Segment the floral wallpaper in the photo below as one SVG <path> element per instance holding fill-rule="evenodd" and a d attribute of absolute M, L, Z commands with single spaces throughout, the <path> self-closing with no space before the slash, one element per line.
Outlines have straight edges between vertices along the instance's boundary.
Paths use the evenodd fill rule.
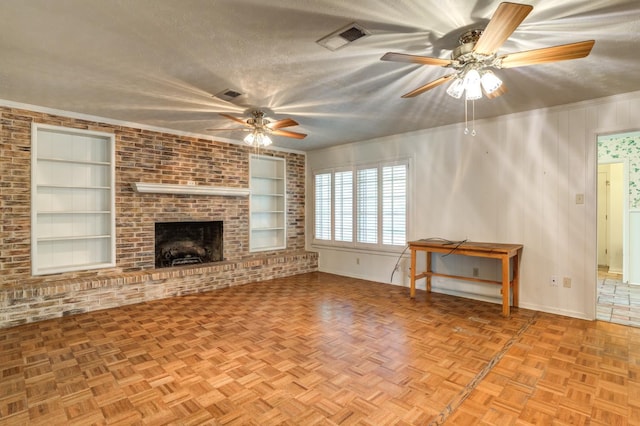
<path fill-rule="evenodd" d="M 610 162 L 618 159 L 621 160 L 627 158 L 629 163 L 629 199 L 630 209 L 640 208 L 640 132 L 636 132 L 604 136 L 598 136 L 598 162 L 605 161 Z"/>

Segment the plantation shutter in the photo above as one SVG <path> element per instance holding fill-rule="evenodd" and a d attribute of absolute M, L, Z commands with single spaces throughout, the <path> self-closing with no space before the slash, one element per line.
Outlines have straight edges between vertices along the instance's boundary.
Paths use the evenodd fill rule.
<path fill-rule="evenodd" d="M 315 229 L 314 231 L 315 239 L 320 240 L 331 240 L 331 173 L 315 174 Z"/>
<path fill-rule="evenodd" d="M 364 243 L 376 244 L 378 240 L 378 170 L 375 166 L 374 168 L 359 169 L 357 172 L 357 242 Z"/>
<path fill-rule="evenodd" d="M 344 171 L 342 172 L 336 172 L 334 176 L 334 237 L 335 241 L 353 242 L 353 171 Z"/>
<path fill-rule="evenodd" d="M 400 164 L 402 165 L 386 166 L 382 167 L 382 243 L 386 245 L 406 245 L 406 239 L 407 197 L 407 164 Z"/>

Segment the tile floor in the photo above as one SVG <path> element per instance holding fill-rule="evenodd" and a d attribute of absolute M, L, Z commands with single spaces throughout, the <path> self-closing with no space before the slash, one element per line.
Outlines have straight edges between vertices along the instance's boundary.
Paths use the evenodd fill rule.
<path fill-rule="evenodd" d="M 597 319 L 630 326 L 640 327 L 640 286 L 627 284 L 622 282 L 622 276 L 618 274 L 613 274 L 599 269 L 597 287 L 598 291 L 597 298 Z"/>

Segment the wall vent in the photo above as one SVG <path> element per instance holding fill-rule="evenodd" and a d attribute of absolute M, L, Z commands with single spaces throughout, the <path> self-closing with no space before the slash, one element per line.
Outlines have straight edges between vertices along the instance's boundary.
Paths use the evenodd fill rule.
<path fill-rule="evenodd" d="M 214 97 L 216 97 L 225 101 L 231 102 L 233 100 L 242 95 L 242 93 L 238 91 L 231 89 L 226 89 L 214 95 Z"/>
<path fill-rule="evenodd" d="M 347 26 L 336 31 L 316 41 L 318 44 L 332 51 L 339 49 L 357 40 L 370 35 L 370 32 L 360 25 L 356 23 L 352 23 Z"/>

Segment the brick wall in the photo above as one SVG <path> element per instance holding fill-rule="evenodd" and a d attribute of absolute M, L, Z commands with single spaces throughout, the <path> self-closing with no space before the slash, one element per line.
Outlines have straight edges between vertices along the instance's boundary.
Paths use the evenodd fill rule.
<path fill-rule="evenodd" d="M 208 196 L 135 193 L 130 186 L 132 182 L 144 182 L 182 184 L 193 181 L 200 185 L 248 188 L 249 155 L 255 151 L 250 147 L 71 118 L 11 108 L 0 107 L 0 171 L 0 210 L 3 218 L 0 227 L 0 327 L 78 312 L 180 294 L 209 290 L 226 286 L 317 270 L 317 255 L 304 252 L 304 195 L 305 157 L 301 154 L 267 151 L 260 154 L 285 157 L 287 165 L 287 250 L 249 254 L 249 197 Z M 115 133 L 116 140 L 116 268 L 32 277 L 30 259 L 30 166 L 31 122 Z M 224 220 L 224 263 L 212 266 L 172 268 L 168 271 L 154 269 L 154 222 L 179 220 Z M 110 292 L 113 298 L 99 297 Z"/>

